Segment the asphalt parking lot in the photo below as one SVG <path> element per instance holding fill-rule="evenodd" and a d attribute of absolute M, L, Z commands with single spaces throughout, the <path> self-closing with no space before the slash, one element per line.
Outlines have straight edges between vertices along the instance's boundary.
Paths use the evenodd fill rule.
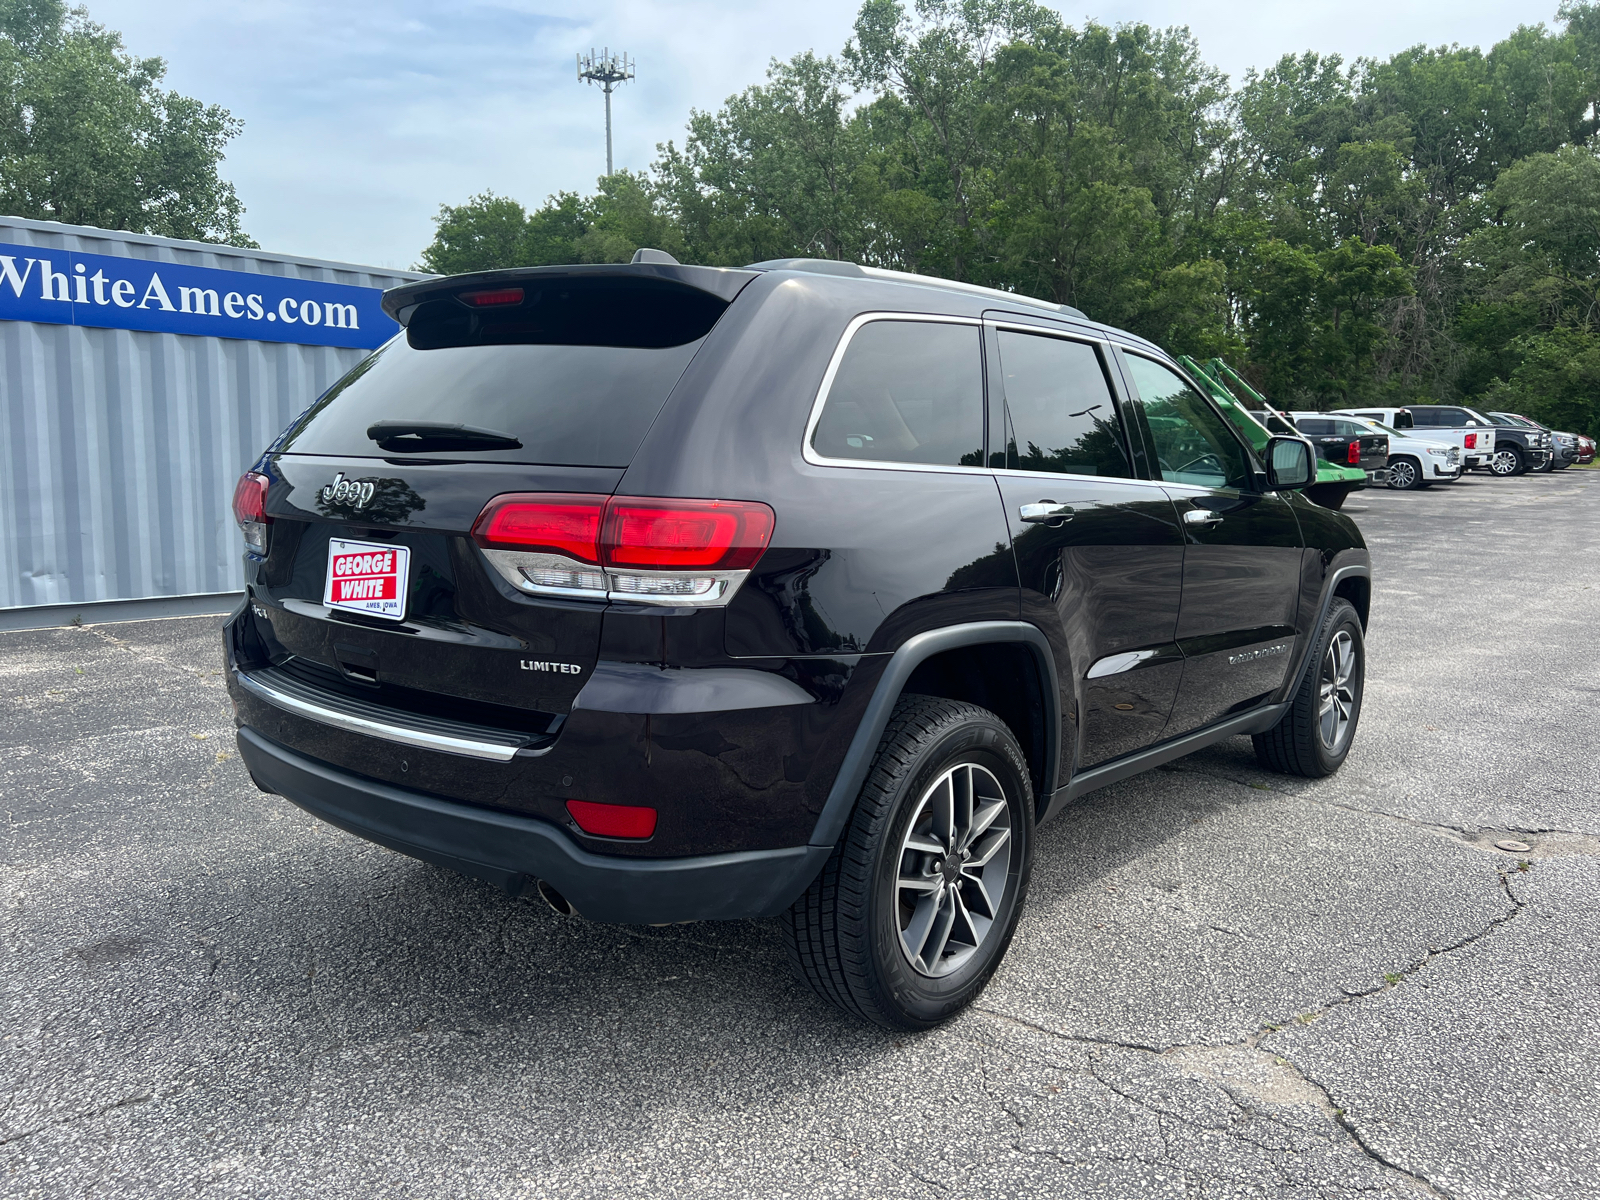
<path fill-rule="evenodd" d="M 1347 505 L 1372 544 L 1376 584 L 1365 709 L 1355 749 L 1341 775 L 1316 783 L 1262 773 L 1242 738 L 1092 796 L 1041 833 L 1030 905 L 1008 959 L 976 1008 L 943 1029 L 907 1038 L 860 1026 L 813 999 L 789 974 L 773 922 L 626 929 L 584 923 L 352 838 L 251 787 L 234 750 L 214 617 L 0 634 L 0 1195 L 338 1197 L 1278 1197 L 1594 1197 L 1600 1172 L 1600 671 L 1600 470 L 1500 481 L 1483 476 L 1416 494 L 1358 493 Z M 1525 854 L 1495 849 L 1508 836 L 1532 844 Z"/>

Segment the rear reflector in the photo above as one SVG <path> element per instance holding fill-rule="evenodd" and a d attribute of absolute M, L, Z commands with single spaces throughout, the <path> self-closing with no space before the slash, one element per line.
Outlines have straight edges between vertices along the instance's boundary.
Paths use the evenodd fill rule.
<path fill-rule="evenodd" d="M 461 293 L 459 299 L 475 307 L 484 307 L 514 305 L 521 304 L 524 298 L 523 288 L 504 288 L 500 289 Z"/>
<path fill-rule="evenodd" d="M 597 836 L 638 839 L 651 838 L 656 827 L 657 811 L 652 807 L 620 805 L 574 800 L 568 800 L 565 805 L 576 824 L 585 832 Z"/>

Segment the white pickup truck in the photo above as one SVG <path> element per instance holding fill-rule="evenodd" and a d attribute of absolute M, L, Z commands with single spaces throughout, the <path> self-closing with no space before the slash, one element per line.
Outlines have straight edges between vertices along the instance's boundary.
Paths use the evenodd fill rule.
<path fill-rule="evenodd" d="M 1447 439 L 1415 436 L 1422 430 L 1411 429 L 1403 431 L 1368 417 L 1355 417 L 1347 413 L 1291 412 L 1296 428 L 1308 436 L 1321 433 L 1381 433 L 1389 439 L 1389 486 L 1399 492 L 1407 492 L 1441 483 L 1453 483 L 1462 477 L 1461 448 Z M 1323 425 L 1334 426 L 1325 431 Z"/>
<path fill-rule="evenodd" d="M 1428 405 L 1421 407 L 1415 415 L 1410 408 L 1369 408 L 1338 410 L 1341 415 L 1358 417 L 1376 421 L 1400 431 L 1432 441 L 1457 446 L 1460 451 L 1462 469 L 1467 470 L 1488 467 L 1494 458 L 1496 437 L 1493 425 L 1487 418 L 1461 407 Z"/>

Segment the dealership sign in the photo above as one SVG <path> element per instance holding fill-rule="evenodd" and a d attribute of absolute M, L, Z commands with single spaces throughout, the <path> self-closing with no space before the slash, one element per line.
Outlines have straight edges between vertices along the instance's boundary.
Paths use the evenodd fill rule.
<path fill-rule="evenodd" d="M 265 341 L 359 348 L 376 348 L 398 332 L 398 325 L 380 310 L 381 289 L 319 282 L 262 273 L 225 270 L 45 248 L 0 244 L 0 319 Z"/>

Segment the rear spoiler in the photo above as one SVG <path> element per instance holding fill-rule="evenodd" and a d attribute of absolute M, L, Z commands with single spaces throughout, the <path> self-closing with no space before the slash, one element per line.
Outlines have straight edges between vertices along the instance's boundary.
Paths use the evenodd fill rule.
<path fill-rule="evenodd" d="M 386 290 L 381 302 L 384 311 L 404 327 L 418 306 L 426 301 L 449 298 L 464 291 L 543 282 L 569 278 L 656 281 L 708 293 L 730 303 L 745 286 L 760 275 L 758 271 L 648 262 L 625 264 L 569 265 L 513 268 L 433 278 Z"/>

